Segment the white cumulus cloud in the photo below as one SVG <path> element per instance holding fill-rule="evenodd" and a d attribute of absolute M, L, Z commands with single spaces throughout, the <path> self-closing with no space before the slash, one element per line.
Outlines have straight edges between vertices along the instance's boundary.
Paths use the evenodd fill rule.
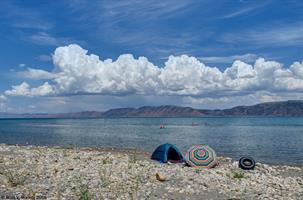
<path fill-rule="evenodd" d="M 136 59 L 131 55 L 128 54 L 119 56 L 117 60 L 113 62 L 112 60 L 108 59 L 103 61 L 99 59 L 99 57 L 95 55 L 87 55 L 87 50 L 82 49 L 79 45 L 70 45 L 65 47 L 60 47 L 56 49 L 53 57 L 53 61 L 57 68 L 57 76 L 54 80 L 57 84 L 58 92 L 75 94 L 80 93 L 118 94 L 129 93 L 146 93 L 151 92 L 159 86 L 159 75 L 161 70 L 148 61 L 146 57 L 140 57 Z"/>
<path fill-rule="evenodd" d="M 184 55 L 181 56 L 170 56 L 164 67 L 161 71 L 160 78 L 163 85 L 163 94 L 180 95 L 198 95 L 209 92 L 222 89 L 222 84 L 224 77 L 221 71 L 214 67 L 208 67 L 195 58 Z"/>
<path fill-rule="evenodd" d="M 90 94 L 119 95 L 137 94 L 141 95 L 175 95 L 197 97 L 225 97 L 246 95 L 264 91 L 270 93 L 283 92 L 287 93 L 303 91 L 303 63 L 297 62 L 293 63 L 289 68 L 285 67 L 280 63 L 273 61 L 267 61 L 263 58 L 258 58 L 253 65 L 244 62 L 236 59 L 231 66 L 222 71 L 215 67 L 209 67 L 202 63 L 199 59 L 185 55 L 179 56 L 170 56 L 163 67 L 159 67 L 150 62 L 146 57 L 135 58 L 130 54 L 125 54 L 120 56 L 114 61 L 110 59 L 102 60 L 96 55 L 92 54 L 88 54 L 88 51 L 75 44 L 66 46 L 58 47 L 53 54 L 53 61 L 55 68 L 50 72 L 38 69 L 29 69 L 25 73 L 27 78 L 38 79 L 49 79 L 51 84 L 47 82 L 41 86 L 36 88 L 32 88 L 25 82 L 18 86 L 13 86 L 12 90 L 5 91 L 5 95 L 37 96 L 50 95 L 67 95 Z"/>
<path fill-rule="evenodd" d="M 10 96 L 27 96 L 31 97 L 40 96 L 45 96 L 54 94 L 54 91 L 53 86 L 52 86 L 47 82 L 40 86 L 35 88 L 30 88 L 30 86 L 25 82 L 22 83 L 22 84 L 14 86 L 13 85 L 11 90 L 9 90 L 5 91 L 5 95 Z"/>
<path fill-rule="evenodd" d="M 28 68 L 27 71 L 21 72 L 21 75 L 25 77 L 25 78 L 34 79 L 40 80 L 41 79 L 50 79 L 55 78 L 56 75 L 50 72 L 44 70 L 38 69 Z"/>

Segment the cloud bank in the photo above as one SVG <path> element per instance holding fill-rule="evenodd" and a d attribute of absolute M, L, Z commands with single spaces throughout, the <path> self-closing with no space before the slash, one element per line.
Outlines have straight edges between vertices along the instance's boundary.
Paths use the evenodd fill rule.
<path fill-rule="evenodd" d="M 88 54 L 88 51 L 75 44 L 66 46 L 58 47 L 53 54 L 54 69 L 50 72 L 39 69 L 29 69 L 24 73 L 24 77 L 34 79 L 45 79 L 49 80 L 40 86 L 31 88 L 26 82 L 16 86 L 12 86 L 12 89 L 5 92 L 6 96 L 39 96 L 92 94 L 113 95 L 167 95 L 188 96 L 197 98 L 206 97 L 221 97 L 240 96 L 259 93 L 263 91 L 269 93 L 297 93 L 303 91 L 303 62 L 294 62 L 290 67 L 286 68 L 280 63 L 273 61 L 267 61 L 263 58 L 258 58 L 253 65 L 248 64 L 239 60 L 235 60 L 231 66 L 222 71 L 215 67 L 210 67 L 205 65 L 196 58 L 185 55 L 179 56 L 170 56 L 166 62 L 164 67 L 159 67 L 150 62 L 146 57 L 135 58 L 130 54 L 125 54 L 120 56 L 114 61 L 110 59 L 101 60 L 98 55 Z"/>

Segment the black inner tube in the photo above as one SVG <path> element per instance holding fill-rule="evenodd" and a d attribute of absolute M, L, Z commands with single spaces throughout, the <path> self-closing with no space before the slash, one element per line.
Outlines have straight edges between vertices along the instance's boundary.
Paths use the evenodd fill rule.
<path fill-rule="evenodd" d="M 248 170 L 254 169 L 255 165 L 255 162 L 253 158 L 247 157 L 242 157 L 239 161 L 239 166 L 241 169 Z"/>
<path fill-rule="evenodd" d="M 247 166 L 250 166 L 252 164 L 251 160 L 246 159 L 242 162 Z"/>

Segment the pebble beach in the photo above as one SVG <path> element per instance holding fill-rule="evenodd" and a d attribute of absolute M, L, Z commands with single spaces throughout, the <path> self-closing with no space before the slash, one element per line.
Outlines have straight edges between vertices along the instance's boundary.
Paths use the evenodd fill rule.
<path fill-rule="evenodd" d="M 0 199 L 102 199 L 186 199 L 303 199 L 303 166 L 276 166 L 258 163 L 254 170 L 245 171 L 238 168 L 237 162 L 225 157 L 218 157 L 219 165 L 212 169 L 200 169 L 188 167 L 183 164 L 163 164 L 150 160 L 150 153 L 134 150 L 102 148 L 94 148 L 27 146 L 19 146 L 0 144 Z M 160 175 L 163 180 L 157 179 L 156 174 Z"/>

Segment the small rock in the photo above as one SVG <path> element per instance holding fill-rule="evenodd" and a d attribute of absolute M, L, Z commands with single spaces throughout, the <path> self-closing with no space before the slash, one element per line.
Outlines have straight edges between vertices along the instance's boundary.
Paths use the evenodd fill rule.
<path fill-rule="evenodd" d="M 162 182 L 165 181 L 166 181 L 166 180 L 165 176 L 164 176 L 157 172 L 156 174 L 156 178 L 157 180 Z"/>

